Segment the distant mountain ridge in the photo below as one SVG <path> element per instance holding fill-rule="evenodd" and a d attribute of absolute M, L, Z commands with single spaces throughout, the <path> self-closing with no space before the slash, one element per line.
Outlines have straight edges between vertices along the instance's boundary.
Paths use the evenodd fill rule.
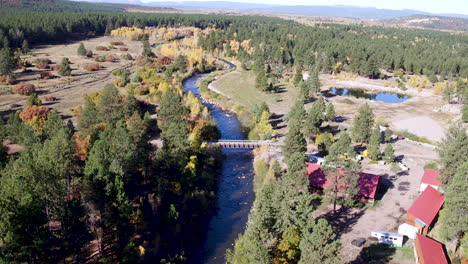
<path fill-rule="evenodd" d="M 122 0 L 89 0 L 87 1 L 113 3 L 128 3 L 147 6 L 195 9 L 221 10 L 232 11 L 270 13 L 292 14 L 303 15 L 308 15 L 326 17 L 337 17 L 359 19 L 371 19 L 375 20 L 386 19 L 416 15 L 438 15 L 452 17 L 468 18 L 468 15 L 458 14 L 435 14 L 416 10 L 406 9 L 400 10 L 384 9 L 380 9 L 373 7 L 364 7 L 337 5 L 324 6 L 316 5 L 275 5 L 252 3 L 246 3 L 223 1 L 177 1 L 152 2 L 144 3 L 139 0 L 132 0 L 128 1 Z"/>
<path fill-rule="evenodd" d="M 439 16 L 417 15 L 413 15 L 411 16 L 402 17 L 380 20 L 384 23 L 397 25 L 402 26 L 416 27 L 429 29 L 444 30 L 461 31 L 468 32 L 468 19 L 453 17 Z"/>

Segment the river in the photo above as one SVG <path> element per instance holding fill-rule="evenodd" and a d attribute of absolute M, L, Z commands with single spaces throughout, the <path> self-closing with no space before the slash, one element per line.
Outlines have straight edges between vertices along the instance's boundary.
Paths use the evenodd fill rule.
<path fill-rule="evenodd" d="M 225 263 L 225 253 L 227 249 L 232 247 L 236 238 L 244 231 L 250 209 L 254 199 L 253 188 L 253 158 L 252 151 L 247 149 L 223 149 L 223 153 L 226 157 L 224 161 L 220 178 L 218 190 L 218 209 L 211 219 L 203 241 L 198 241 L 193 250 L 190 250 L 189 263 L 194 264 L 204 263 L 209 264 L 216 264 Z M 242 131 L 240 123 L 235 116 L 216 105 L 203 100 L 198 90 L 199 84 L 207 75 L 205 74 L 198 74 L 184 81 L 183 87 L 187 92 L 191 92 L 196 96 L 202 100 L 204 105 L 207 106 L 216 122 L 221 134 L 221 139 L 245 139 L 245 135 Z"/>

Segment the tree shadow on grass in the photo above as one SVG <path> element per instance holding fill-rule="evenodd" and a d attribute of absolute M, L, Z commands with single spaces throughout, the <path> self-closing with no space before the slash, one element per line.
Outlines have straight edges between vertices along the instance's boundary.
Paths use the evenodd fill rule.
<path fill-rule="evenodd" d="M 368 264 L 387 263 L 391 261 L 396 252 L 395 248 L 391 246 L 383 244 L 372 244 L 363 248 L 358 256 L 352 261 L 348 262 L 348 264 Z"/>

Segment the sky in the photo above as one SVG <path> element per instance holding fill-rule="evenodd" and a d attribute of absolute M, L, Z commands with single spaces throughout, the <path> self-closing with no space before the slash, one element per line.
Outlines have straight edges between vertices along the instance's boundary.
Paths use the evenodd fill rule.
<path fill-rule="evenodd" d="M 468 0 L 285 0 L 224 0 L 222 1 L 240 2 L 259 3 L 279 5 L 347 5 L 367 7 L 373 7 L 385 9 L 411 9 L 424 11 L 434 13 L 455 13 L 468 15 Z M 155 0 L 140 0 L 143 2 L 158 2 Z M 164 1 L 174 1 L 172 0 L 161 0 Z M 202 1 L 211 1 L 209 0 L 199 0 Z M 182 0 L 186 2 L 191 0 Z"/>

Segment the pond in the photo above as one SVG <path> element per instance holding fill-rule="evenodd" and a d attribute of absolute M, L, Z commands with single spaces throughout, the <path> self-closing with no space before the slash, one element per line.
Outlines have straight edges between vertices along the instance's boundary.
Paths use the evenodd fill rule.
<path fill-rule="evenodd" d="M 361 98 L 388 103 L 400 103 L 406 101 L 409 97 L 409 96 L 401 94 L 389 92 L 382 92 L 372 93 L 365 91 L 367 90 L 359 89 L 336 88 L 331 88 L 330 91 L 331 94 L 339 96 L 350 96 L 358 98 Z"/>

